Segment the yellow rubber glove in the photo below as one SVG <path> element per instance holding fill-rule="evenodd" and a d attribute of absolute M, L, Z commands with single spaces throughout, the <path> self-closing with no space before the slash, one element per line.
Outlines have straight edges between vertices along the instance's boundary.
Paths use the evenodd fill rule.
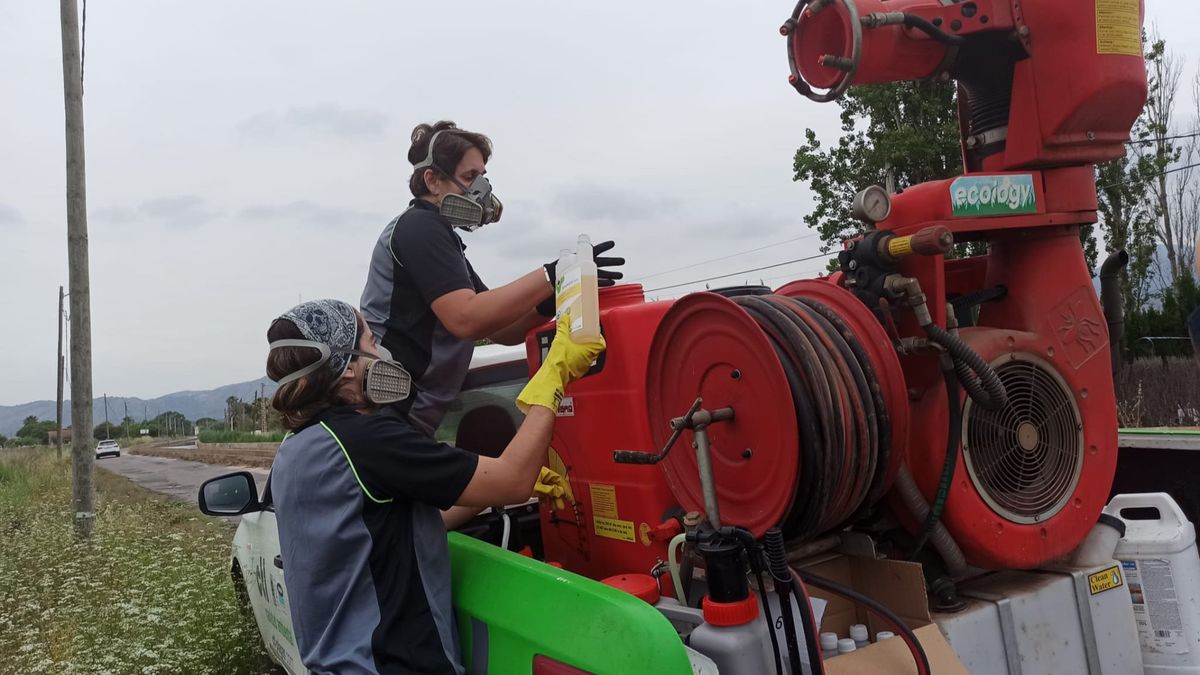
<path fill-rule="evenodd" d="M 558 321 L 556 334 L 546 357 L 541 366 L 517 397 L 517 407 L 526 414 L 531 406 L 544 406 L 557 413 L 566 386 L 585 374 L 597 357 L 606 347 L 602 337 L 595 341 L 577 343 L 572 340 L 570 334 L 570 313 L 566 312 Z"/>
<path fill-rule="evenodd" d="M 538 478 L 534 486 L 533 497 L 538 498 L 544 496 L 552 500 L 555 510 L 561 510 L 565 508 L 564 495 L 569 499 L 565 487 L 566 481 L 561 475 L 549 468 L 542 466 Z"/>

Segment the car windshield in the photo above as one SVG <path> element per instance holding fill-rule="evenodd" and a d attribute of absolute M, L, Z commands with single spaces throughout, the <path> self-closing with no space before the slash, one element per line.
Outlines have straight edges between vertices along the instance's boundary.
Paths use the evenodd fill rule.
<path fill-rule="evenodd" d="M 436 440 L 488 456 L 498 456 L 511 440 L 523 418 L 513 402 L 526 382 L 522 379 L 508 379 L 480 385 L 464 391 L 454 400 L 434 436 Z"/>

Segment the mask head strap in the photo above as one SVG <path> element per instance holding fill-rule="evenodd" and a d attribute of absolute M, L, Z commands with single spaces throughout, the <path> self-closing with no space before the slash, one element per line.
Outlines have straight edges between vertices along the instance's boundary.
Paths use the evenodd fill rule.
<path fill-rule="evenodd" d="M 414 170 L 420 170 L 426 168 L 434 168 L 438 170 L 465 193 L 470 192 L 470 188 L 457 179 L 453 171 L 448 171 L 444 168 L 435 164 L 433 154 L 437 140 L 442 133 L 455 131 L 455 129 L 443 129 L 434 133 L 430 141 L 428 151 L 425 159 L 414 165 Z"/>
<path fill-rule="evenodd" d="M 452 172 L 447 172 L 441 167 L 436 166 L 433 159 L 433 154 L 436 143 L 440 135 L 444 133 L 448 129 L 443 129 L 434 133 L 430 141 L 425 159 L 414 165 L 414 169 L 418 170 L 426 168 L 435 168 L 452 177 Z"/>
<path fill-rule="evenodd" d="M 371 354 L 355 349 L 333 348 L 323 343 L 315 341 L 302 339 L 283 339 L 269 343 L 269 350 L 285 347 L 300 347 L 316 349 L 321 353 L 318 360 L 304 367 L 277 380 L 277 385 L 281 387 L 308 375 L 320 368 L 328 361 L 333 353 L 345 354 L 370 358 L 376 358 Z"/>

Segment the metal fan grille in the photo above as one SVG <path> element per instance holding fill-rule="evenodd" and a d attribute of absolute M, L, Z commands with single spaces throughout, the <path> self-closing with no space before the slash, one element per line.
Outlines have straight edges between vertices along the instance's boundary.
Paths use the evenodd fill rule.
<path fill-rule="evenodd" d="M 998 411 L 987 410 L 968 401 L 964 410 L 964 434 L 963 455 L 969 475 L 985 502 L 1000 516 L 1017 523 L 1036 523 L 1053 516 L 1068 502 L 1078 482 L 1083 462 L 1083 442 L 1081 416 L 1071 390 L 1053 368 L 1040 359 L 1029 354 L 1011 354 L 992 364 L 1008 392 L 1008 406 Z"/>

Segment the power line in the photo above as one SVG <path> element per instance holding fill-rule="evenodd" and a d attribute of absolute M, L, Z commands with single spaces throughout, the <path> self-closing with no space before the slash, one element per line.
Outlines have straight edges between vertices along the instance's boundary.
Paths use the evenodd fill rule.
<path fill-rule="evenodd" d="M 1145 175 L 1143 178 L 1156 178 L 1180 171 L 1200 167 L 1200 162 L 1176 167 L 1157 173 Z M 1111 183 L 1101 186 L 1097 186 L 1097 190 L 1102 190 L 1118 186 L 1129 183 L 1130 181 L 1124 180 Z"/>
<path fill-rule="evenodd" d="M 795 263 L 824 258 L 828 258 L 838 254 L 835 252 L 829 252 L 800 258 L 769 265 L 757 267 L 746 270 L 699 279 L 695 280 L 646 290 L 645 292 L 648 293 L 665 290 L 737 276 L 748 274 L 768 269 L 776 268 Z"/>
<path fill-rule="evenodd" d="M 681 271 L 724 260 L 794 242 L 815 237 L 816 233 L 809 233 L 801 236 L 751 249 L 737 252 L 711 259 L 655 273 L 637 278 L 631 281 L 638 282 L 676 272 Z"/>
<path fill-rule="evenodd" d="M 1134 140 L 1126 141 L 1126 144 L 1131 145 L 1153 144 L 1164 141 L 1191 138 L 1200 136 L 1200 131 L 1191 133 L 1166 136 L 1159 138 L 1155 138 Z"/>

